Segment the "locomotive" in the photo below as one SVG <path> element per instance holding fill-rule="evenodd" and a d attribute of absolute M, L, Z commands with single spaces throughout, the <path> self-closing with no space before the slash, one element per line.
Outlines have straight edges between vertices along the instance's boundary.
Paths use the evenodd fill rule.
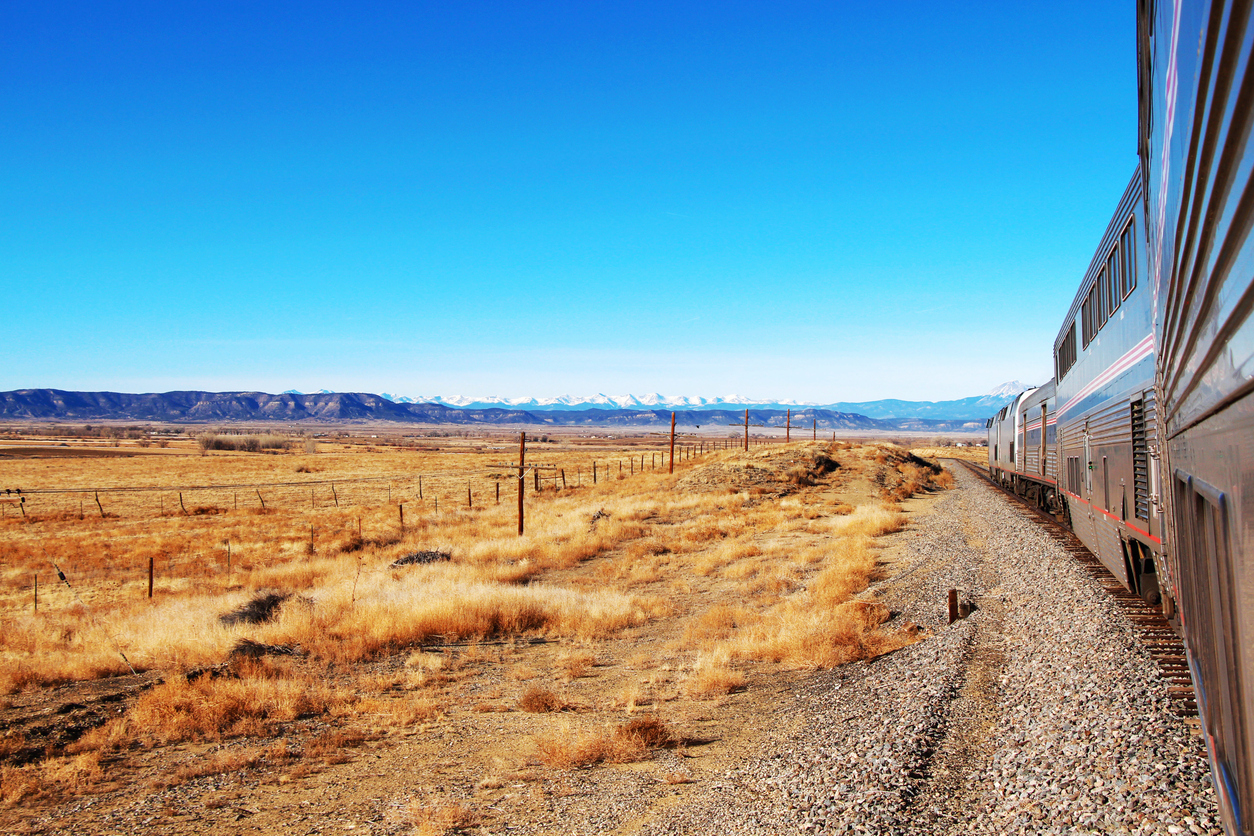
<path fill-rule="evenodd" d="M 1054 380 L 1020 395 L 987 422 L 990 476 L 1064 522 L 1127 588 L 1162 608 L 1184 637 L 1221 817 L 1230 835 L 1252 836 L 1254 812 L 1254 318 L 1254 148 L 1254 29 L 1251 2 L 1137 1 L 1139 166 L 1125 190 L 1053 343 Z"/>

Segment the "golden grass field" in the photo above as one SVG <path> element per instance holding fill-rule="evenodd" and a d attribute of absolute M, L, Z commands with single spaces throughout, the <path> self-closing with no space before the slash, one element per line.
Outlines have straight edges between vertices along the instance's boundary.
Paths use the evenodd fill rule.
<path fill-rule="evenodd" d="M 312 757 L 328 769 L 362 742 L 440 725 L 460 708 L 475 717 L 518 711 L 520 758 L 497 772 L 633 761 L 684 739 L 655 713 L 660 705 L 717 700 L 751 685 L 758 670 L 813 670 L 871 657 L 915 640 L 917 629 L 889 622 L 886 607 L 861 594 L 876 573 L 876 539 L 908 524 L 898 503 L 953 484 L 949 474 L 890 445 L 804 442 L 718 449 L 709 440 L 676 462 L 673 476 L 657 463 L 657 438 L 529 445 L 526 462 L 545 465 L 541 491 L 525 476 L 526 534 L 517 534 L 517 471 L 517 441 L 474 438 L 436 452 L 377 441 L 319 444 L 316 452 L 198 454 L 186 444 L 128 458 L 0 458 L 0 485 L 74 493 L 29 493 L 24 516 L 10 507 L 0 521 L 0 695 L 0 707 L 22 718 L 51 684 L 99 681 L 137 671 L 148 678 L 117 716 L 91 721 L 56 746 L 14 719 L 0 741 L 0 802 L 17 811 L 116 786 L 119 762 L 141 770 L 133 751 L 169 752 L 155 769 L 167 785 L 214 773 L 283 770 L 299 778 Z M 246 741 L 247 747 L 186 764 L 167 746 Z M 254 622 L 222 619 L 268 597 L 273 609 Z M 430 562 L 396 563 L 415 554 L 436 555 Z M 430 833 L 453 826 L 415 820 Z M 154 566 L 153 597 L 148 597 L 148 561 Z"/>

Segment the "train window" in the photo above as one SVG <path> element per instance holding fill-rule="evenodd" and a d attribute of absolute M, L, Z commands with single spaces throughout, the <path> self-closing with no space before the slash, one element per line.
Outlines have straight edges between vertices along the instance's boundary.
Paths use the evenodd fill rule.
<path fill-rule="evenodd" d="M 1083 346 L 1086 348 L 1092 340 L 1096 332 L 1094 325 L 1093 306 L 1094 300 L 1091 288 L 1090 291 L 1086 296 L 1081 308 L 1083 332 Z"/>
<path fill-rule="evenodd" d="M 1136 287 L 1136 251 L 1134 245 L 1134 220 L 1130 220 L 1121 237 L 1120 252 L 1122 257 L 1121 284 L 1121 293 L 1124 298 Z"/>
<path fill-rule="evenodd" d="M 1119 307 L 1122 297 L 1120 277 L 1120 269 L 1119 250 L 1117 248 L 1112 250 L 1108 258 L 1106 274 L 1107 278 L 1106 289 L 1106 297 L 1108 301 L 1108 310 L 1111 315 Z"/>
<path fill-rule="evenodd" d="M 1076 361 L 1076 342 L 1075 325 L 1073 321 L 1058 347 L 1056 361 L 1056 377 L 1059 381 L 1064 377 Z"/>

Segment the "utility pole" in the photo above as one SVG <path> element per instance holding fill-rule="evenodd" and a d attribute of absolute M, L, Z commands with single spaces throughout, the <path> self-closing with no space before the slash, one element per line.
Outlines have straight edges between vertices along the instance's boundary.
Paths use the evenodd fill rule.
<path fill-rule="evenodd" d="M 676 415 L 672 411 L 670 433 L 670 452 L 669 473 L 673 474 L 674 470 L 675 427 Z"/>

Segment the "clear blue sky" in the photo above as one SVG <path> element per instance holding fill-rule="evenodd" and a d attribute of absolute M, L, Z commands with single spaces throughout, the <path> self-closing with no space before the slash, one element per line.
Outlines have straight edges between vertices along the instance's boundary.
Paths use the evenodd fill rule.
<path fill-rule="evenodd" d="M 651 393 L 833 401 L 891 397 L 935 400 L 979 394 L 1010 378 L 1036 384 L 1051 375 L 1050 344 L 1136 162 L 1135 28 L 1133 3 L 562 2 L 300 3 L 6 3 L 0 10 L 0 330 L 6 343 L 0 390 L 33 387 L 125 391 L 286 389 L 515 396 Z"/>

